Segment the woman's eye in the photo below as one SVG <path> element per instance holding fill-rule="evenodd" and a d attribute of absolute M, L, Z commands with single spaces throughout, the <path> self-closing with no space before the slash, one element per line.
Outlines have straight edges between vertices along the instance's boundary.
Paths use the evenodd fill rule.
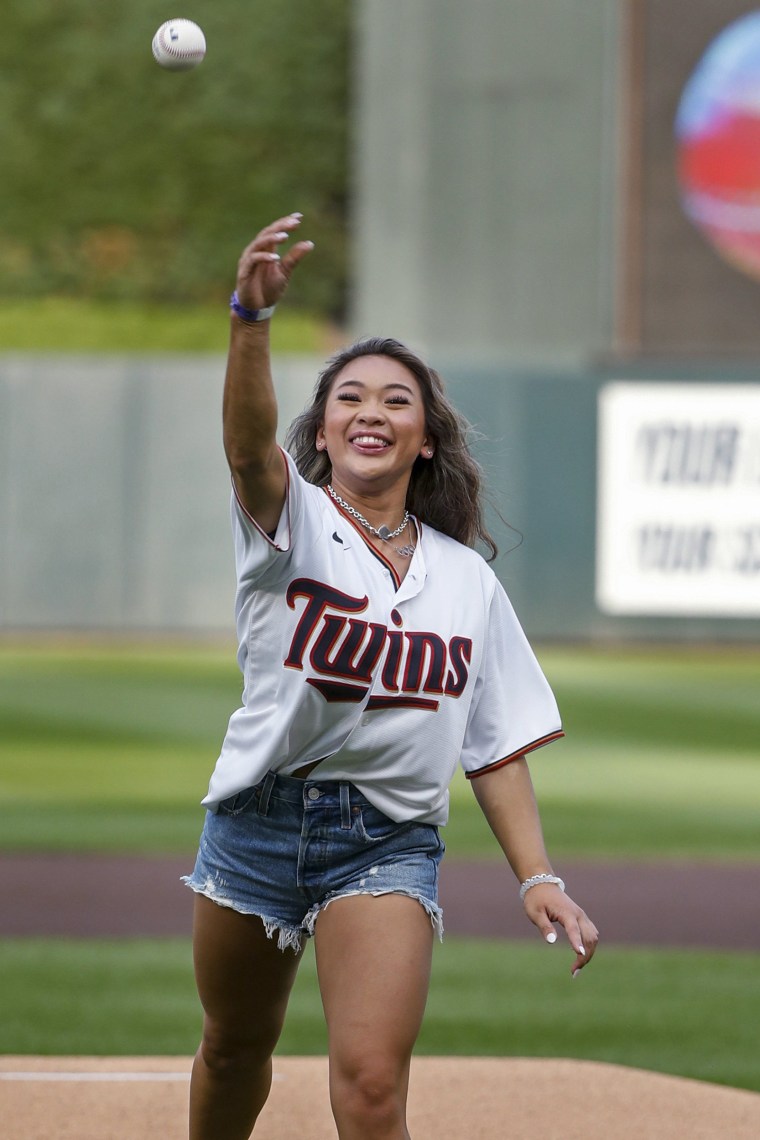
<path fill-rule="evenodd" d="M 408 405 L 409 401 L 407 397 L 400 395 L 389 398 L 387 402 L 391 404 L 395 404 Z"/>
<path fill-rule="evenodd" d="M 359 402 L 359 396 L 354 393 L 345 392 L 337 395 L 337 400 L 341 401 L 352 402 Z"/>

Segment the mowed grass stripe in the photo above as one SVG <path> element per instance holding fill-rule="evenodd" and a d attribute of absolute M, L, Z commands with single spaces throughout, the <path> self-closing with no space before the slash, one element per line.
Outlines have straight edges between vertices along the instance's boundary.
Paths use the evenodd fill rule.
<path fill-rule="evenodd" d="M 232 647 L 0 646 L 0 848 L 10 849 L 191 852 L 203 818 L 199 806 L 230 715 L 239 702 L 241 685 Z M 747 650 L 664 650 L 636 647 L 628 651 L 540 648 L 539 656 L 556 691 L 565 720 L 567 738 L 533 755 L 531 762 L 550 848 L 554 857 L 748 859 L 760 857 L 760 700 L 760 654 Z M 498 854 L 465 780 L 458 776 L 452 787 L 452 816 L 445 833 L 451 856 L 494 857 Z"/>

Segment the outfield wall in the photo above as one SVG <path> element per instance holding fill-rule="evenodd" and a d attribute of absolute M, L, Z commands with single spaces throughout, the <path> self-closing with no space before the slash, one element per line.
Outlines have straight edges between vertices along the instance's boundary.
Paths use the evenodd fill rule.
<path fill-rule="evenodd" d="M 760 388 L 755 370 L 710 366 L 621 366 L 608 370 L 557 373 L 486 368 L 450 363 L 446 371 L 458 404 L 485 439 L 479 453 L 488 473 L 493 501 L 509 528 L 492 512 L 491 517 L 501 554 L 495 566 L 531 635 L 540 638 L 760 640 Z M 600 411 L 613 395 L 630 397 L 611 437 L 600 437 Z M 600 473 L 600 442 L 604 465 Z"/>
<path fill-rule="evenodd" d="M 105 358 L 0 356 L 0 630 L 99 630 L 231 634 L 234 581 L 228 510 L 229 482 L 221 444 L 221 398 L 224 364 L 222 357 Z M 698 470 L 695 477 L 717 522 L 693 522 L 685 538 L 697 538 L 685 552 L 659 523 L 644 573 L 607 591 L 617 609 L 602 608 L 597 601 L 597 397 L 611 382 L 630 381 L 635 393 L 681 386 L 690 407 L 695 387 L 758 398 L 760 389 L 749 372 L 659 369 L 552 374 L 438 360 L 455 400 L 484 438 L 475 447 L 488 473 L 492 500 L 509 526 L 490 516 L 501 553 L 495 565 L 531 637 L 604 638 L 637 637 L 757 640 L 760 633 L 760 418 L 751 419 L 752 404 L 727 405 L 718 422 L 719 463 L 709 487 Z M 321 360 L 282 357 L 275 362 L 283 430 L 308 399 Z M 729 551 L 731 580 L 721 580 L 719 531 L 732 503 L 738 504 L 729 536 L 751 536 L 754 546 Z M 636 592 L 642 581 L 662 585 L 683 606 L 642 604 Z M 745 432 L 744 454 L 732 467 L 743 479 L 743 493 L 728 480 L 727 446 Z M 673 476 L 664 467 L 654 488 L 654 508 L 674 492 Z M 675 503 L 676 515 L 702 510 L 687 487 L 686 509 Z M 653 421 L 666 434 L 671 430 L 656 406 Z M 622 559 L 625 572 L 638 556 L 635 551 Z M 685 423 L 689 415 L 679 410 L 675 424 Z"/>
<path fill-rule="evenodd" d="M 224 371 L 224 357 L 55 357 L 0 356 L 0 628 L 226 631 L 232 628 L 234 579 L 229 520 L 229 478 L 221 442 L 221 401 Z M 301 357 L 277 360 L 282 426 L 286 426 L 306 402 L 320 362 Z"/>

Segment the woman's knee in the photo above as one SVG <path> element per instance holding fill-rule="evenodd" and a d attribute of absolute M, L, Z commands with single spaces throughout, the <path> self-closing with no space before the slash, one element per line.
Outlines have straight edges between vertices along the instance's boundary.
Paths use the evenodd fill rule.
<path fill-rule="evenodd" d="M 367 1125 L 368 1135 L 372 1135 L 371 1124 L 379 1128 L 405 1119 L 406 1083 L 405 1071 L 384 1058 L 354 1058 L 350 1065 L 331 1065 L 331 1099 L 334 1113 L 338 1121 L 342 1118 L 363 1122 Z"/>
<path fill-rule="evenodd" d="M 260 1023 L 242 1030 L 240 1026 L 227 1026 L 206 1016 L 204 1022 L 200 1051 L 206 1068 L 220 1075 L 238 1070 L 250 1071 L 259 1069 L 270 1060 L 279 1039 L 282 1024 L 279 1020 L 266 1026 Z"/>

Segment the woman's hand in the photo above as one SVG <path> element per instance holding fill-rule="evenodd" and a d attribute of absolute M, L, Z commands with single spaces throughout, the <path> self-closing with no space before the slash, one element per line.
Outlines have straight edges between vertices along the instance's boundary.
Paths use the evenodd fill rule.
<path fill-rule="evenodd" d="M 524 908 L 528 917 L 539 929 L 546 941 L 555 943 L 557 936 L 553 923 L 557 922 L 564 927 L 567 938 L 576 955 L 571 971 L 573 977 L 590 961 L 595 951 L 599 937 L 597 929 L 582 909 L 555 884 L 539 884 L 525 891 Z"/>
<path fill-rule="evenodd" d="M 544 844 L 540 820 L 526 760 L 523 756 L 472 780 L 475 795 L 519 882 L 524 882 L 536 875 L 553 874 Z M 558 922 L 563 926 L 576 956 L 572 969 L 573 976 L 591 960 L 598 941 L 598 931 L 583 910 L 555 884 L 543 882 L 532 886 L 524 892 L 523 904 L 526 914 L 551 944 L 558 938 L 553 923 Z"/>
<path fill-rule="evenodd" d="M 261 230 L 243 252 L 238 263 L 236 286 L 239 301 L 246 308 L 257 310 L 275 305 L 285 293 L 293 269 L 313 248 L 313 243 L 309 241 L 296 242 L 282 257 L 277 249 L 290 238 L 301 222 L 301 214 L 293 214 L 277 220 Z"/>

